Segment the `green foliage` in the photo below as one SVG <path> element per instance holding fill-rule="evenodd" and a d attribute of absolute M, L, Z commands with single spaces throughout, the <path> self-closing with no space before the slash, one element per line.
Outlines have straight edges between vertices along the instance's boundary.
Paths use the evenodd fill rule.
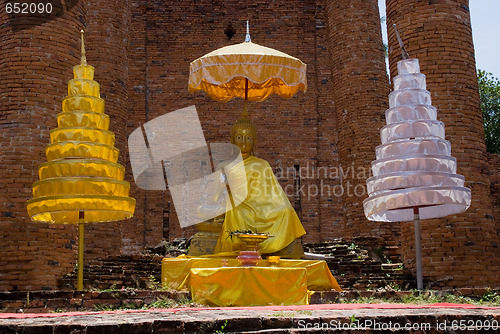
<path fill-rule="evenodd" d="M 481 298 L 480 301 L 481 302 L 491 303 L 496 304 L 500 304 L 500 294 L 497 292 L 492 292 L 491 289 L 488 289 Z"/>
<path fill-rule="evenodd" d="M 228 321 L 227 319 L 223 325 L 222 324 L 220 330 L 218 330 L 214 333 L 222 334 L 225 333 L 225 329 L 227 325 Z"/>
<path fill-rule="evenodd" d="M 357 250 L 359 246 L 354 243 L 352 243 L 348 246 L 348 250 Z"/>
<path fill-rule="evenodd" d="M 53 311 L 48 312 L 51 313 L 63 313 L 68 312 L 68 310 L 63 308 L 57 308 Z"/>
<path fill-rule="evenodd" d="M 483 119 L 487 151 L 493 153 L 500 154 L 500 81 L 490 73 L 479 69 L 477 73 L 481 106 L 481 110 L 483 115 Z"/>
<path fill-rule="evenodd" d="M 281 310 L 281 311 L 274 312 L 272 315 L 273 317 L 284 318 L 295 318 L 296 316 L 303 315 L 312 316 L 313 312 L 310 310 L 285 311 Z"/>
<path fill-rule="evenodd" d="M 146 282 L 147 287 L 152 290 L 162 290 L 162 284 L 158 281 L 154 275 L 150 275 L 148 278 L 148 280 Z"/>
<path fill-rule="evenodd" d="M 349 298 L 341 297 L 334 303 L 360 303 L 364 304 L 387 303 L 400 303 L 422 305 L 437 303 L 452 303 L 477 305 L 496 306 L 500 306 L 500 293 L 489 290 L 482 296 L 464 296 L 458 293 L 454 293 L 428 290 L 420 291 L 415 290 L 408 294 L 390 297 L 386 297 L 383 295 L 363 296 L 359 296 L 355 298 Z"/>
<path fill-rule="evenodd" d="M 295 317 L 295 313 L 292 311 L 285 311 L 281 310 L 283 311 L 278 311 L 273 313 L 272 315 L 273 317 L 284 318 L 291 318 Z"/>
<path fill-rule="evenodd" d="M 124 310 L 128 310 L 141 309 L 142 307 L 143 306 L 137 304 L 131 303 L 125 303 L 118 306 L 113 305 L 99 304 L 94 305 L 93 308 L 96 311 L 107 311 Z"/>
<path fill-rule="evenodd" d="M 161 297 L 156 300 L 156 301 L 148 305 L 143 306 L 143 309 L 152 309 L 171 308 L 175 308 L 192 306 L 196 306 L 190 298 L 183 296 L 179 298 L 174 300 L 166 297 Z"/>
<path fill-rule="evenodd" d="M 145 304 L 141 301 L 127 303 L 123 303 L 119 305 L 115 305 L 97 304 L 93 306 L 93 309 L 97 311 L 106 311 L 123 310 L 146 309 L 154 309 L 175 308 L 179 308 L 193 306 L 200 306 L 192 302 L 190 298 L 183 296 L 176 299 L 172 299 L 167 297 L 160 297 L 150 304 Z"/>
<path fill-rule="evenodd" d="M 152 303 L 148 305 L 143 307 L 143 309 L 162 309 L 173 308 L 178 305 L 176 301 L 172 299 L 164 297 L 161 297 Z"/>

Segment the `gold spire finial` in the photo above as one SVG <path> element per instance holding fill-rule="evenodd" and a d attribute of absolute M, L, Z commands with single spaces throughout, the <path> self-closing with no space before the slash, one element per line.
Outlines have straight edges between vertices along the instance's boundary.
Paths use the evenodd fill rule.
<path fill-rule="evenodd" d="M 84 30 L 81 30 L 81 65 L 87 65 L 86 55 L 85 51 L 84 38 Z"/>
<path fill-rule="evenodd" d="M 247 19 L 246 24 L 246 35 L 245 42 L 251 42 L 251 39 L 249 31 L 249 22 Z"/>

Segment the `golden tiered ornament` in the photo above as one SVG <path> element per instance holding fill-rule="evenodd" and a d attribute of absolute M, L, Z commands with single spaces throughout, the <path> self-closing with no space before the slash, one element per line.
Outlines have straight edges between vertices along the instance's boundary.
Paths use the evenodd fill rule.
<path fill-rule="evenodd" d="M 87 65 L 82 30 L 82 49 L 81 64 L 73 67 L 74 77 L 68 84 L 68 95 L 62 103 L 63 112 L 57 115 L 58 127 L 50 132 L 51 143 L 47 146 L 45 151 L 48 162 L 41 164 L 38 169 L 40 181 L 33 183 L 33 198 L 27 202 L 28 213 L 33 221 L 69 224 L 79 223 L 78 270 L 78 290 L 83 290 L 83 253 L 84 223 L 116 221 L 132 217 L 135 209 L 135 199 L 129 197 L 130 184 L 124 180 L 124 167 L 117 163 L 119 152 L 114 146 L 115 142 L 114 132 L 109 131 L 109 117 L 104 112 L 104 100 L 99 96 L 100 84 L 94 80 L 94 67 Z"/>

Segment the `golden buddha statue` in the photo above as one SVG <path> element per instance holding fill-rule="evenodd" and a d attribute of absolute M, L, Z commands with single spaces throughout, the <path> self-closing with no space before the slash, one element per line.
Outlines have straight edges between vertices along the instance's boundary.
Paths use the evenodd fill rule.
<path fill-rule="evenodd" d="M 271 237 L 259 244 L 261 255 L 278 255 L 288 258 L 299 258 L 304 255 L 300 237 L 306 233 L 295 211 L 273 172 L 268 162 L 253 155 L 257 137 L 256 129 L 247 116 L 243 115 L 231 129 L 231 142 L 240 148 L 243 159 L 244 168 L 235 168 L 225 173 L 241 173 L 243 170 L 246 175 L 248 195 L 239 205 L 226 212 L 221 234 L 218 239 L 215 252 L 238 251 L 244 249 L 244 243 L 235 236 L 231 236 L 230 232 L 241 231 L 251 231 L 257 233 L 268 233 Z M 233 180 L 244 179 L 244 175 L 229 175 L 225 176 Z"/>

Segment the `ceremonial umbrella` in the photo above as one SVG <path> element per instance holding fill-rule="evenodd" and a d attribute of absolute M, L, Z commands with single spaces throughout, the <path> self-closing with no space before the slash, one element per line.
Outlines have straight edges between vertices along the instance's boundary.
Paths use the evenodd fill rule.
<path fill-rule="evenodd" d="M 135 209 L 135 199 L 128 197 L 130 184 L 124 180 L 124 167 L 117 163 L 119 151 L 114 147 L 115 139 L 114 133 L 109 130 L 109 118 L 104 112 L 104 100 L 100 98 L 100 84 L 93 80 L 94 70 L 86 61 L 82 30 L 82 57 L 81 64 L 73 67 L 74 79 L 68 82 L 68 96 L 63 101 L 62 106 L 63 112 L 57 115 L 58 127 L 50 132 L 51 143 L 47 146 L 45 152 L 48 161 L 40 165 L 38 169 L 40 181 L 33 183 L 33 198 L 27 202 L 28 213 L 33 221 L 54 223 L 79 224 L 78 261 L 78 271 L 77 290 L 83 290 L 83 263 L 84 223 L 122 220 L 132 217 Z"/>
<path fill-rule="evenodd" d="M 291 98 L 300 89 L 305 92 L 307 88 L 306 73 L 306 65 L 300 60 L 282 52 L 250 42 L 251 41 L 247 21 L 247 32 L 245 42 L 238 44 L 224 47 L 211 52 L 191 62 L 188 88 L 191 93 L 202 89 L 213 99 L 217 101 L 228 101 L 237 96 L 245 100 L 245 111 L 247 101 L 263 101 L 273 93 L 285 98 Z"/>
<path fill-rule="evenodd" d="M 389 108 L 386 112 L 387 125 L 380 130 L 382 144 L 376 148 L 376 160 L 372 162 L 373 177 L 367 180 L 369 198 L 364 200 L 364 210 L 368 220 L 393 222 L 414 220 L 417 276 L 417 288 L 423 290 L 422 266 L 420 238 L 420 219 L 436 218 L 463 212 L 471 205 L 471 191 L 464 186 L 465 178 L 457 173 L 456 159 L 451 156 L 451 144 L 445 138 L 444 123 L 437 120 L 437 110 L 431 103 L 431 95 L 426 89 L 426 76 L 420 72 L 418 59 L 409 59 L 400 40 L 404 59 L 398 62 L 398 74 L 394 79 L 394 90 L 389 96 Z"/>

